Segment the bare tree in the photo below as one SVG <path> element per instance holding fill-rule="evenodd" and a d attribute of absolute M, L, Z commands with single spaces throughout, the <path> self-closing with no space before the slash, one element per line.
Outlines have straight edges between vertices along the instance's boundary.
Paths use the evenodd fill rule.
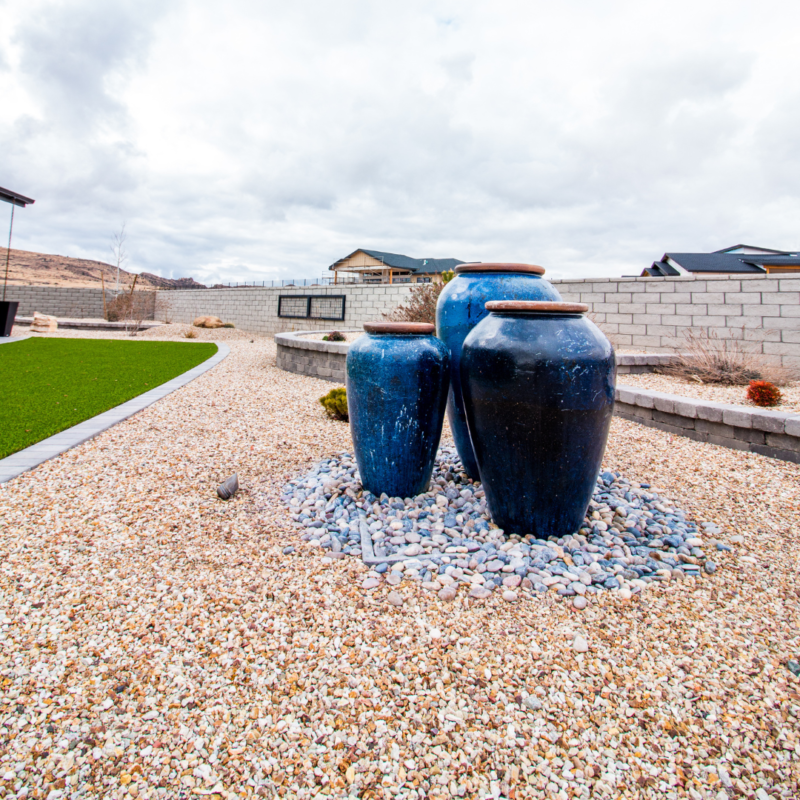
<path fill-rule="evenodd" d="M 128 260 L 128 256 L 126 246 L 126 223 L 123 222 L 120 230 L 112 235 L 111 249 L 113 256 L 113 262 L 116 266 L 116 276 L 115 295 L 120 295 L 120 270 Z"/>

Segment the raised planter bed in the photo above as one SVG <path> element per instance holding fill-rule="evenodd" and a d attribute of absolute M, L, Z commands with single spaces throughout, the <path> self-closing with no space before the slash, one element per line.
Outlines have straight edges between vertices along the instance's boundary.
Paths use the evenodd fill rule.
<path fill-rule="evenodd" d="M 622 385 L 616 387 L 615 415 L 655 428 L 697 440 L 793 462 L 800 463 L 800 414 L 764 410 L 703 400 Z"/>
<path fill-rule="evenodd" d="M 675 434 L 702 441 L 800 464 L 800 414 L 762 410 L 690 398 L 618 384 L 616 391 L 615 414 L 620 417 Z M 341 384 L 345 384 L 345 366 L 349 343 L 336 343 L 310 339 L 308 335 L 320 335 L 320 330 L 275 334 L 278 368 Z M 671 354 L 641 353 L 617 353 L 618 375 L 652 372 L 669 364 L 676 357 Z M 349 330 L 341 332 L 361 332 Z"/>
<path fill-rule="evenodd" d="M 274 338 L 277 345 L 277 366 L 287 371 L 303 374 L 342 384 L 345 382 L 345 363 L 349 344 L 345 342 L 339 343 L 322 341 L 307 338 L 312 335 L 316 336 L 327 332 L 315 331 L 300 331 L 275 334 Z M 672 354 L 650 353 L 617 353 L 617 374 L 636 374 L 652 372 L 671 363 L 676 358 Z M 341 329 L 342 333 L 362 333 L 361 329 Z"/>

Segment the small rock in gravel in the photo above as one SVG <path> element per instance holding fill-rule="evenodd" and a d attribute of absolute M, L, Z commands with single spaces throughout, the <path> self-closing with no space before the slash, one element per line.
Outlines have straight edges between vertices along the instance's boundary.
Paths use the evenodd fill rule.
<path fill-rule="evenodd" d="M 536 711 L 542 709 L 542 704 L 539 699 L 532 695 L 529 695 L 523 699 L 523 704 L 529 711 Z"/>
<path fill-rule="evenodd" d="M 295 552 L 295 550 L 294 546 L 288 546 L 282 549 L 282 551 L 283 555 L 287 555 L 291 554 Z"/>
<path fill-rule="evenodd" d="M 397 571 L 391 571 L 386 578 L 386 583 L 393 586 L 399 585 L 402 581 L 403 577 L 401 573 Z"/>
<path fill-rule="evenodd" d="M 227 500 L 233 497 L 239 488 L 238 477 L 237 473 L 234 473 L 221 484 L 217 488 L 217 493 L 220 498 L 224 500 Z"/>
<path fill-rule="evenodd" d="M 705 572 L 709 574 L 713 574 L 717 569 L 716 564 L 712 561 L 709 560 L 705 562 L 704 568 Z"/>
<path fill-rule="evenodd" d="M 394 606 L 402 606 L 404 602 L 403 597 L 398 593 L 393 591 L 388 594 L 387 599 L 389 603 Z"/>
<path fill-rule="evenodd" d="M 585 609 L 587 605 L 587 601 L 585 596 L 580 595 L 573 598 L 573 607 L 579 610 Z"/>
<path fill-rule="evenodd" d="M 509 589 L 503 591 L 502 598 L 508 602 L 515 602 L 518 598 L 517 593 Z"/>
<path fill-rule="evenodd" d="M 792 674 L 800 678 L 800 663 L 796 660 L 791 659 L 787 661 L 787 667 Z"/>
<path fill-rule="evenodd" d="M 438 592 L 438 597 L 443 601 L 448 602 L 454 600 L 457 594 L 456 589 L 452 586 L 446 586 Z"/>
<path fill-rule="evenodd" d="M 588 652 L 589 647 L 587 641 L 581 634 L 577 634 L 574 639 L 572 643 L 572 649 L 579 653 L 583 653 Z"/>
<path fill-rule="evenodd" d="M 380 584 L 380 580 L 377 578 L 367 578 L 362 584 L 363 589 L 369 590 L 377 588 Z"/>
<path fill-rule="evenodd" d="M 485 599 L 491 596 L 492 592 L 489 590 L 479 586 L 475 586 L 469 591 L 469 596 L 478 599 Z"/>

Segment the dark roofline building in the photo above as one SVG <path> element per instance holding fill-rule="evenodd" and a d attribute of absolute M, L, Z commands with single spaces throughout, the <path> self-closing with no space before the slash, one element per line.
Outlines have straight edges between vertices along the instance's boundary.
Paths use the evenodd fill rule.
<path fill-rule="evenodd" d="M 413 258 L 404 255 L 360 248 L 330 266 L 328 271 L 334 271 L 334 283 L 343 282 L 374 283 L 400 283 L 429 282 L 439 279 L 443 272 L 452 271 L 456 266 L 465 262 L 452 258 Z"/>
<path fill-rule="evenodd" d="M 679 277 L 683 275 L 702 274 L 715 274 L 750 275 L 800 272 L 800 252 L 782 251 L 739 244 L 711 253 L 684 253 L 668 252 L 641 273 L 643 277 Z"/>

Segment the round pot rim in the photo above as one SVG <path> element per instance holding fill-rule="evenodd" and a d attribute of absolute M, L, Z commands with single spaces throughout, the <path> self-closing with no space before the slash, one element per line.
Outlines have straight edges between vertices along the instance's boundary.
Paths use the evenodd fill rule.
<path fill-rule="evenodd" d="M 428 323 L 402 322 L 370 322 L 363 325 L 365 332 L 376 334 L 401 335 L 432 335 L 435 330 L 435 325 Z"/>
<path fill-rule="evenodd" d="M 518 313 L 552 313 L 583 314 L 589 310 L 588 305 L 581 303 L 550 301 L 510 301 L 490 301 L 485 304 L 486 309 L 491 312 Z"/>
<path fill-rule="evenodd" d="M 539 275 L 544 275 L 546 270 L 542 267 L 537 265 L 523 263 L 501 262 L 476 262 L 457 265 L 454 270 L 455 274 L 480 272 L 525 273 Z"/>

